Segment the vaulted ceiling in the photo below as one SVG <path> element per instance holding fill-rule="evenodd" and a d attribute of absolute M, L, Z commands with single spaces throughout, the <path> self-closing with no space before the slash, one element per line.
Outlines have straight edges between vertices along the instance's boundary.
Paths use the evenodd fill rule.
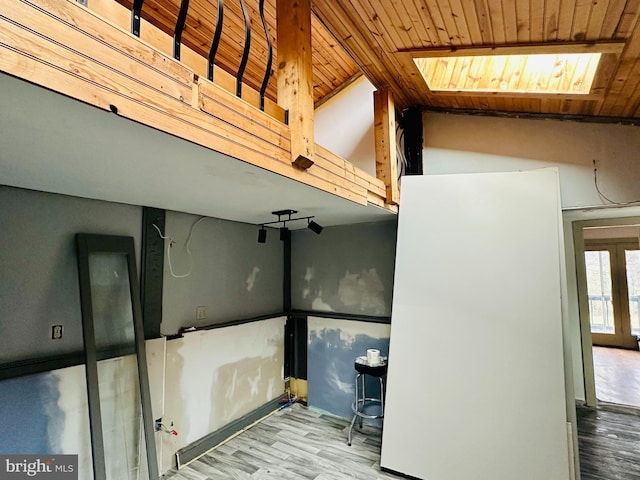
<path fill-rule="evenodd" d="M 451 110 L 459 109 L 559 115 L 640 118 L 640 0 L 378 0 L 312 0 L 313 73 L 315 102 L 320 102 L 362 72 L 378 88 L 390 88 L 400 109 L 413 106 Z M 452 53 L 460 56 L 467 47 L 475 47 L 474 52 L 497 53 L 494 47 L 511 46 L 544 47 L 559 44 L 567 45 L 570 51 L 599 49 L 603 44 L 606 51 L 601 60 L 590 93 L 584 95 L 570 94 L 533 94 L 457 92 L 434 92 L 427 87 L 413 60 L 414 55 Z M 245 42 L 245 24 L 239 0 L 225 0 L 224 5 L 224 28 L 216 60 L 218 66 L 235 75 L 239 66 Z M 209 54 L 218 12 L 218 0 L 191 0 L 182 42 L 205 57 Z M 267 43 L 259 12 L 259 0 L 244 0 L 252 23 L 251 51 L 243 81 L 258 90 L 264 77 L 267 54 Z M 142 16 L 168 33 L 173 33 L 181 2 L 177 0 L 144 0 Z M 276 45 L 275 0 L 264 0 L 266 28 Z M 275 55 L 267 96 L 276 100 Z M 130 8 L 132 0 L 118 0 Z M 504 79 L 494 77 L 496 84 Z"/>

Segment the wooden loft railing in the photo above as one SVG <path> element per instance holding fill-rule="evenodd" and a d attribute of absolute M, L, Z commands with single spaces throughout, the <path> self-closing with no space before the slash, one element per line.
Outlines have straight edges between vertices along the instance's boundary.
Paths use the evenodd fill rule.
<path fill-rule="evenodd" d="M 0 13 L 0 71 L 7 73 L 133 120 L 364 205 L 371 203 L 396 212 L 398 208 L 389 197 L 385 182 L 370 175 L 314 143 L 313 165 L 305 170 L 292 163 L 292 136 L 299 138 L 298 126 L 287 125 L 285 110 L 245 84 L 239 89 L 236 78 L 221 69 L 216 69 L 213 81 L 208 80 L 209 61 L 183 45 L 179 50 L 179 61 L 174 58 L 175 39 L 141 19 L 139 38 L 131 34 L 131 12 L 113 0 L 91 0 L 87 8 L 72 0 L 3 0 L 4 11 Z"/>

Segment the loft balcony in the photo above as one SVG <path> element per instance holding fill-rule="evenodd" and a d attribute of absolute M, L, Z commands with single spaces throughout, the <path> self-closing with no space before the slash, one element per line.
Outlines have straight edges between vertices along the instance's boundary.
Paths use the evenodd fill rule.
<path fill-rule="evenodd" d="M 111 0 L 89 0 L 87 6 L 71 0 L 4 0 L 0 18 L 0 71 L 101 110 L 111 117 L 126 119 L 183 140 L 212 152 L 207 171 L 223 177 L 231 159 L 276 175 L 274 185 L 282 186 L 281 177 L 318 190 L 346 200 L 348 204 L 365 207 L 374 216 L 396 214 L 398 201 L 396 175 L 382 149 L 377 161 L 378 179 L 313 141 L 313 91 L 305 99 L 300 86 L 305 80 L 310 84 L 311 73 L 290 61 L 277 73 L 280 78 L 276 89 L 273 68 L 266 68 L 262 84 L 255 88 L 258 69 L 254 60 L 246 60 L 246 75 L 240 71 L 234 76 L 225 65 L 233 54 L 223 40 L 219 42 L 220 60 L 213 61 L 179 40 L 180 36 L 140 18 L 139 23 L 133 21 L 137 14 L 122 4 Z M 11 180 L 12 170 L 2 171 L 6 182 L 20 186 L 57 192 L 44 181 L 26 184 L 17 177 L 25 178 L 25 170 L 17 173 L 15 182 Z M 295 36 L 281 34 L 277 59 L 296 54 Z M 31 111 L 7 113 L 4 121 L 30 116 L 34 124 L 45 123 L 34 104 Z M 144 156 L 144 145 L 135 145 L 136 158 L 127 160 L 135 170 L 134 162 L 147 163 L 152 170 L 158 166 Z M 229 21 L 221 29 L 221 39 L 229 31 L 228 45 L 232 44 L 240 24 Z M 265 55 L 269 30 L 267 26 L 260 37 L 254 31 L 254 49 L 257 43 L 261 55 Z M 189 174 L 175 177 L 207 189 L 196 168 Z M 135 139 L 110 138 L 114 151 Z M 64 127 L 53 117 L 46 117 L 53 133 Z M 114 160 L 112 165 L 123 178 L 128 175 L 127 168 Z M 95 166 L 94 155 L 87 155 L 85 168 L 90 172 Z M 173 167 L 188 166 L 186 158 L 173 158 Z M 122 126 L 121 136 L 134 135 L 135 127 Z M 146 204 L 134 197 L 104 199 Z M 249 13 L 254 16 L 259 9 L 256 1 Z M 92 196 L 82 191 L 58 192 Z M 187 206 L 183 210 L 205 214 Z M 160 201 L 155 206 L 171 209 Z M 177 26 L 183 12 L 178 12 Z"/>

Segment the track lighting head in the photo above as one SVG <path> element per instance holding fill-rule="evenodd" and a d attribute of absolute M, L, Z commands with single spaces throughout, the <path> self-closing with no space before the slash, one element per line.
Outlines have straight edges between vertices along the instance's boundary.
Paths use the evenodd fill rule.
<path fill-rule="evenodd" d="M 291 231 L 286 227 L 281 227 L 280 230 L 280 239 L 281 241 L 285 241 L 290 240 L 291 236 Z"/>
<path fill-rule="evenodd" d="M 264 244 L 265 243 L 266 243 L 267 232 L 263 225 L 261 227 L 258 233 L 258 243 Z"/>
<path fill-rule="evenodd" d="M 319 234 L 322 232 L 323 228 L 323 227 L 314 221 L 312 220 L 308 220 L 308 224 L 307 228 L 308 228 L 312 231 L 317 234 Z"/>

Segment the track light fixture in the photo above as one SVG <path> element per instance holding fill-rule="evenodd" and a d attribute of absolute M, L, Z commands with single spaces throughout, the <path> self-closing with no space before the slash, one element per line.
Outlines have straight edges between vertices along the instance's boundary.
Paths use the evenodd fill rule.
<path fill-rule="evenodd" d="M 272 212 L 272 214 L 279 216 L 277 220 L 260 224 L 260 228 L 258 232 L 258 243 L 266 243 L 267 230 L 264 227 L 268 225 L 281 224 L 280 231 L 280 240 L 285 241 L 290 240 L 291 236 L 291 232 L 287 226 L 287 222 L 290 222 L 302 220 L 307 220 L 307 228 L 319 235 L 324 228 L 313 220 L 314 216 L 308 216 L 293 218 L 291 216 L 299 212 L 295 210 L 287 209 Z"/>
<path fill-rule="evenodd" d="M 258 233 L 258 243 L 262 243 L 262 244 L 266 243 L 267 232 L 263 225 L 261 227 Z"/>
<path fill-rule="evenodd" d="M 280 230 L 280 240 L 283 241 L 289 240 L 291 237 L 291 231 L 286 227 L 281 227 Z"/>
<path fill-rule="evenodd" d="M 314 221 L 309 219 L 308 218 L 308 223 L 307 228 L 314 232 L 314 233 L 319 234 L 323 231 L 323 227 Z"/>

